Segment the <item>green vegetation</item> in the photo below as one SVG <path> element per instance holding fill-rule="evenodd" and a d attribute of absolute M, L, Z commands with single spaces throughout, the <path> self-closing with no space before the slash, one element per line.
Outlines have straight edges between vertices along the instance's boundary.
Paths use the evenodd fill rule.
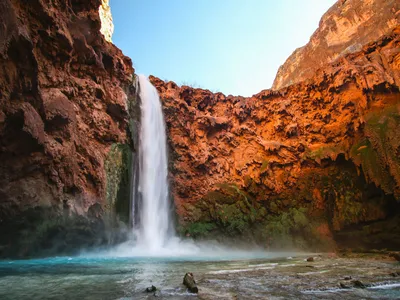
<path fill-rule="evenodd" d="M 350 154 L 355 163 L 361 166 L 367 179 L 379 186 L 387 193 L 393 193 L 394 187 L 393 177 L 400 178 L 400 157 L 399 153 L 400 127 L 400 116 L 397 107 L 389 107 L 382 111 L 370 113 L 366 118 L 365 135 L 366 137 L 355 143 L 351 149 Z"/>
<path fill-rule="evenodd" d="M 191 204 L 193 208 L 187 209 L 190 222 L 183 225 L 194 232 L 193 237 L 199 236 L 203 237 L 222 238 L 227 236 L 239 239 L 253 240 L 267 247 L 276 248 L 291 248 L 319 250 L 332 250 L 335 246 L 331 231 L 341 231 L 349 226 L 385 218 L 388 199 L 380 195 L 375 185 L 367 184 L 351 160 L 340 159 L 338 163 L 326 164 L 324 168 L 310 171 L 297 180 L 296 184 L 291 190 L 285 190 L 278 195 L 268 194 L 268 190 L 249 176 L 245 176 L 243 189 L 234 184 L 228 183 L 219 184 L 199 201 Z M 388 171 L 378 165 L 382 158 L 375 149 L 369 133 L 368 137 L 353 146 L 349 155 L 355 162 L 357 158 L 364 169 L 370 169 L 374 177 L 382 177 Z M 329 158 L 334 159 L 344 151 L 341 146 L 336 147 L 324 147 L 306 155 L 316 159 Z M 386 178 L 389 183 L 392 179 L 389 174 Z M 190 225 L 198 221 L 201 225 Z M 281 174 L 285 175 L 284 169 Z"/>
<path fill-rule="evenodd" d="M 239 235 L 251 227 L 257 221 L 261 221 L 266 214 L 266 210 L 257 203 L 249 194 L 242 190 L 236 184 L 223 183 L 216 186 L 217 190 L 211 191 L 200 201 L 195 206 L 188 204 L 184 205 L 185 209 L 193 221 L 185 225 L 182 232 L 185 234 L 189 233 L 192 237 L 202 236 L 211 231 L 217 229 L 226 235 L 232 236 Z"/>
<path fill-rule="evenodd" d="M 278 206 L 276 201 L 270 202 L 270 213 L 268 213 L 266 208 L 262 206 L 260 202 L 255 201 L 250 195 L 233 184 L 224 183 L 217 186 L 218 190 L 213 191 L 209 193 L 200 201 L 195 205 L 184 205 L 190 216 L 195 217 L 194 221 L 183 225 L 179 231 L 183 235 L 188 235 L 194 238 L 202 238 L 224 236 L 236 238 L 247 236 L 251 236 L 264 245 L 278 247 L 297 247 L 306 249 L 310 246 L 323 245 L 327 242 L 316 229 L 322 222 L 312 221 L 308 217 L 306 208 L 298 208 L 294 207 L 286 208 Z"/>
<path fill-rule="evenodd" d="M 245 216 L 237 205 L 223 205 L 217 212 L 217 219 L 220 224 L 225 230 L 228 234 L 233 235 L 236 233 L 242 233 L 249 224 L 248 223 L 247 216 Z"/>
<path fill-rule="evenodd" d="M 327 248 L 331 247 L 329 240 L 323 238 L 317 229 L 320 224 L 317 220 L 310 220 L 307 214 L 307 209 L 303 207 L 301 208 L 290 208 L 289 210 L 278 215 L 269 215 L 266 219 L 261 230 L 261 236 L 267 243 L 267 245 L 278 248 L 282 248 L 295 247 L 301 249 L 309 249 L 314 247 L 321 248 L 328 246 Z"/>
<path fill-rule="evenodd" d="M 195 223 L 190 223 L 187 227 L 183 228 L 179 228 L 179 232 L 183 235 L 188 236 L 195 238 L 204 237 L 216 228 L 216 224 L 212 223 L 204 222 L 193 222 Z"/>
<path fill-rule="evenodd" d="M 107 208 L 111 214 L 116 213 L 122 221 L 127 223 L 129 219 L 130 182 L 132 174 L 132 153 L 129 145 L 123 144 L 113 144 L 105 161 L 106 180 L 106 192 Z"/>
<path fill-rule="evenodd" d="M 334 226 L 337 230 L 344 226 L 354 224 L 361 220 L 362 220 L 363 208 L 363 203 L 357 201 L 360 196 L 355 195 L 354 191 L 347 190 L 342 194 L 337 195 L 335 202 L 335 212 L 333 220 Z"/>

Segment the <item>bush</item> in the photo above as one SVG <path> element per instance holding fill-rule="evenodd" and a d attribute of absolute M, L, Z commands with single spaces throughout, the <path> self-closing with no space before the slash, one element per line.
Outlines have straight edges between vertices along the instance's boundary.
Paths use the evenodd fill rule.
<path fill-rule="evenodd" d="M 189 235 L 194 238 L 201 237 L 202 237 L 208 234 L 208 233 L 216 228 L 216 226 L 214 223 L 200 222 L 196 222 L 189 224 L 185 229 L 184 227 L 183 231 L 185 235 Z"/>

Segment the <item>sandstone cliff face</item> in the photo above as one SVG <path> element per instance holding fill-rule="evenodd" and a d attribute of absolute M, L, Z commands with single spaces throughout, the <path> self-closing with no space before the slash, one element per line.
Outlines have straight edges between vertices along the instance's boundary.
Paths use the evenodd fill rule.
<path fill-rule="evenodd" d="M 101 21 L 101 27 L 100 31 L 108 42 L 112 42 L 112 37 L 114 30 L 114 26 L 111 11 L 111 9 L 109 5 L 109 0 L 102 0 L 102 3 L 99 9 L 99 13 Z"/>
<path fill-rule="evenodd" d="M 102 222 L 96 223 L 104 210 L 113 205 L 119 189 L 112 186 L 127 178 L 120 169 L 116 169 L 126 155 L 121 149 L 132 144 L 128 127 L 128 104 L 133 98 L 130 88 L 133 71 L 130 59 L 124 56 L 120 50 L 106 41 L 100 33 L 99 0 L 46 1 L 36 0 L 32 1 L 2 0 L 0 6 L 0 132 L 0 255 L 18 255 L 31 254 L 40 248 L 52 249 L 55 245 L 48 244 L 47 237 L 55 237 L 63 241 L 58 253 L 79 243 L 89 245 L 97 239 L 90 224 L 102 227 Z M 90 222 L 80 218 L 76 221 L 68 221 L 72 215 L 93 217 Z M 79 241 L 74 241 L 74 235 L 81 236 Z"/>
<path fill-rule="evenodd" d="M 307 82 L 296 84 L 278 91 L 265 90 L 249 98 L 226 96 L 222 94 L 161 81 L 154 77 L 150 78 L 161 94 L 169 135 L 172 191 L 184 233 L 195 236 L 211 233 L 218 227 L 230 236 L 248 232 L 256 236 L 266 245 L 279 246 L 283 236 L 292 234 L 304 238 L 295 245 L 323 245 L 331 248 L 336 240 L 348 246 L 352 239 L 343 233 L 361 228 L 370 238 L 363 240 L 358 230 L 358 242 L 364 246 L 381 247 L 400 247 L 398 224 L 400 189 L 400 26 L 381 39 L 363 47 L 359 52 L 346 55 L 320 70 Z M 386 240 L 378 235 L 389 230 Z M 377 221 L 387 220 L 386 225 Z"/>
<path fill-rule="evenodd" d="M 308 44 L 296 50 L 279 69 L 272 87 L 275 90 L 303 81 L 312 77 L 316 71 L 324 65 L 333 61 L 349 53 L 360 51 L 365 44 L 375 41 L 383 35 L 390 32 L 393 28 L 400 24 L 400 3 L 396 0 L 368 0 L 364 1 L 356 0 L 339 0 L 321 19 L 319 27 L 312 36 Z"/>

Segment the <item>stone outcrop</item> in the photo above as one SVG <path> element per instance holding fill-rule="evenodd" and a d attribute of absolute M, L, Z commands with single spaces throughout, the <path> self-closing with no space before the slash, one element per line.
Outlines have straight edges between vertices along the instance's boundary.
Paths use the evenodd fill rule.
<path fill-rule="evenodd" d="M 375 41 L 383 35 L 388 33 L 394 28 L 400 24 L 400 3 L 396 0 L 368 0 L 364 1 L 356 0 L 339 0 L 325 13 L 320 22 L 319 27 L 312 36 L 308 44 L 296 50 L 279 69 L 272 87 L 275 90 L 312 78 L 317 69 L 347 54 L 360 51 L 365 44 Z"/>
<path fill-rule="evenodd" d="M 134 96 L 131 86 L 133 70 L 131 60 L 112 44 L 107 42 L 100 32 L 101 24 L 99 14 L 100 0 L 80 1 L 35 1 L 2 0 L 0 6 L 0 135 L 0 256 L 36 255 L 39 250 L 47 249 L 47 253 L 68 251 L 78 245 L 92 245 L 104 241 L 104 215 L 116 205 L 120 182 L 128 180 L 126 161 L 130 156 L 132 145 L 131 134 L 128 128 L 129 106 L 133 106 Z"/>
<path fill-rule="evenodd" d="M 111 11 L 111 9 L 109 5 L 109 0 L 102 0 L 101 7 L 100 5 L 99 12 L 101 23 L 101 27 L 100 31 L 108 42 L 112 42 L 112 37 L 114 30 L 114 26 Z"/>
<path fill-rule="evenodd" d="M 174 82 L 164 82 L 154 77 L 150 78 L 162 98 L 168 128 L 172 190 L 184 235 L 200 236 L 217 231 L 236 236 L 247 231 L 267 245 L 284 247 L 283 237 L 293 235 L 299 239 L 295 245 L 322 246 L 332 247 L 336 241 L 341 245 L 400 248 L 400 233 L 395 224 L 399 222 L 400 175 L 400 27 L 396 27 L 392 32 L 365 46 L 358 52 L 345 55 L 316 72 L 310 80 L 277 91 L 265 90 L 249 98 L 229 96 L 187 86 L 178 87 Z"/>

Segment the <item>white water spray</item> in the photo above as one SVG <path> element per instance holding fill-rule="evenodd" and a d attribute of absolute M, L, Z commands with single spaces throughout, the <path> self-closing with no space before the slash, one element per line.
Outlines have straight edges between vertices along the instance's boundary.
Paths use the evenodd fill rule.
<path fill-rule="evenodd" d="M 141 105 L 141 123 L 139 149 L 139 185 L 138 190 L 141 197 L 140 218 L 140 224 L 137 242 L 139 246 L 153 252 L 161 250 L 170 237 L 169 233 L 172 226 L 170 215 L 170 207 L 168 197 L 168 183 L 167 179 L 168 171 L 167 167 L 166 132 L 161 103 L 156 89 L 151 83 L 147 77 L 143 75 L 138 75 L 139 81 Z"/>

